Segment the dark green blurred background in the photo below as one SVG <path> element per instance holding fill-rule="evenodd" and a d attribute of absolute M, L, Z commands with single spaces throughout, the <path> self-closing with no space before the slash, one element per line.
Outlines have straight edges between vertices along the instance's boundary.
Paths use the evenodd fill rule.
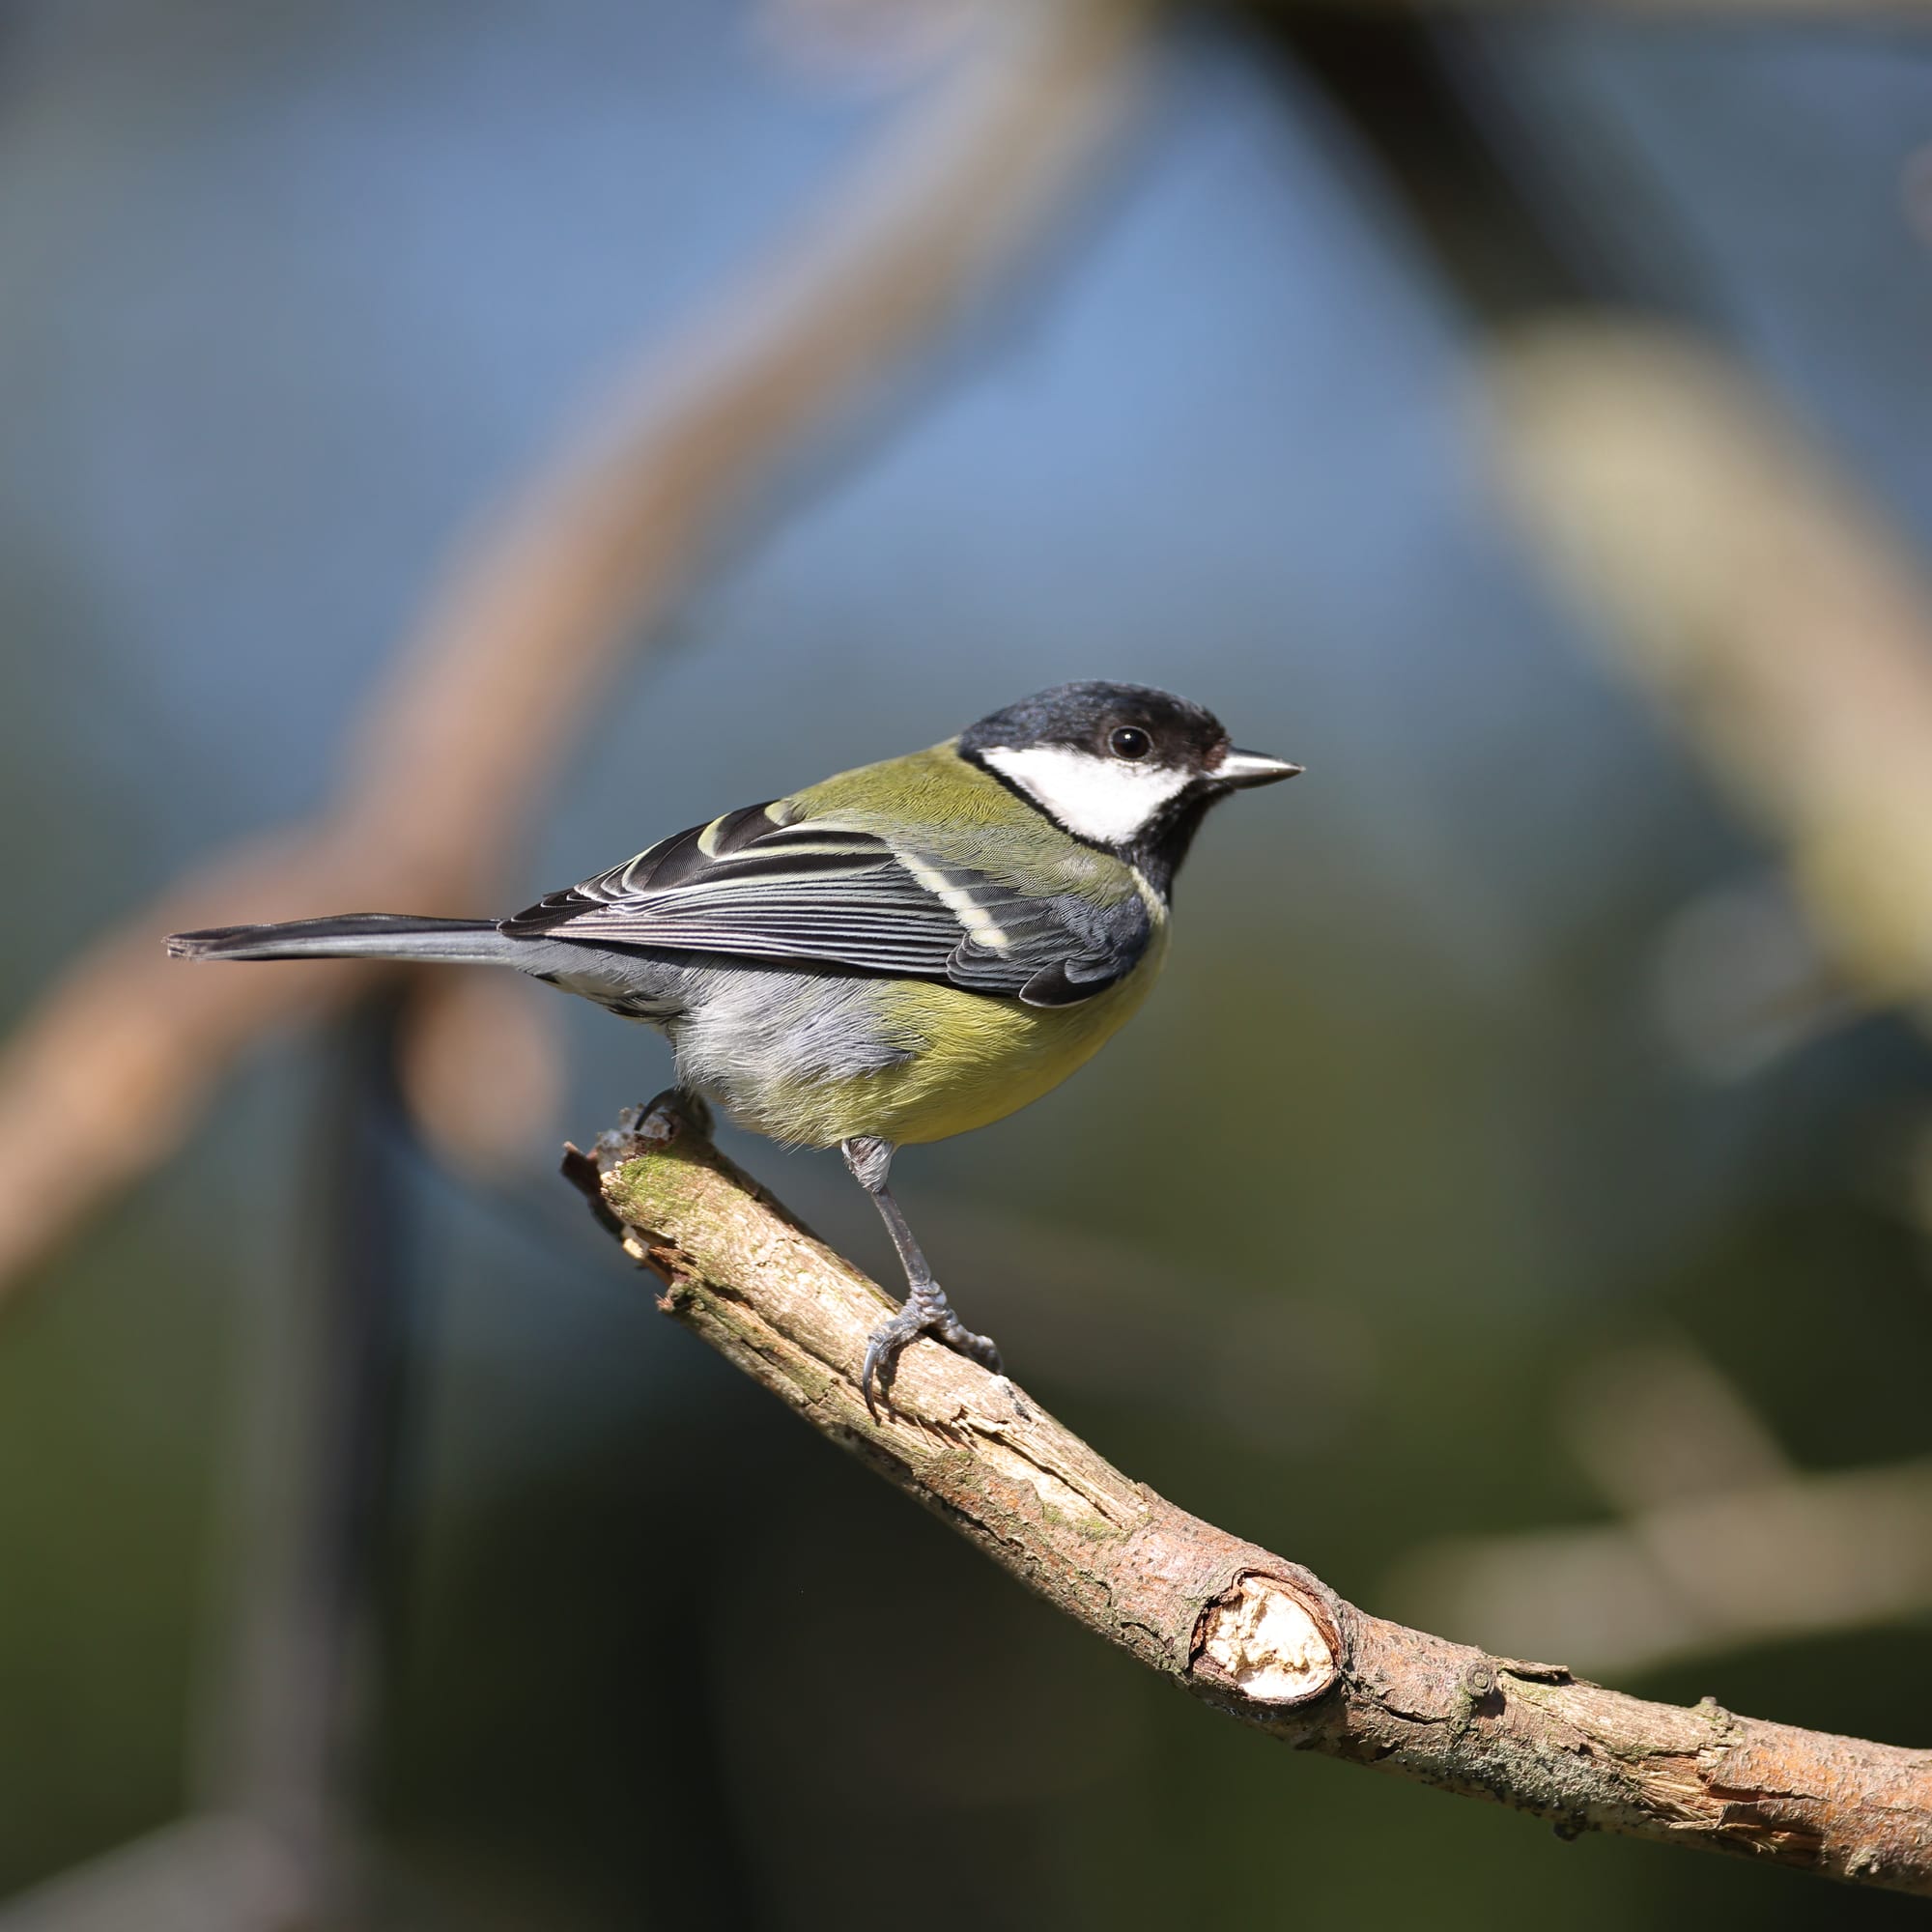
<path fill-rule="evenodd" d="M 902 1160 L 903 1199 L 969 1319 L 996 1332 L 1021 1379 L 1133 1475 L 1380 1610 L 1680 1698 L 1913 1745 L 1932 1744 L 1932 1601 L 1781 1640 L 1703 1624 L 1667 1645 L 1617 1626 L 1463 1627 L 1454 1579 L 1474 1540 L 1610 1523 L 1617 1508 L 1575 1424 L 1659 1362 L 1801 1470 L 1856 1469 L 1932 1454 L 1932 1277 L 1904 1179 L 1927 1122 L 1927 1052 L 1900 1023 L 1865 1017 L 1717 1078 L 1664 1023 L 1658 994 L 1685 916 L 1775 864 L 1592 651 L 1492 507 L 1466 405 L 1483 293 L 1402 195 L 1393 160 L 1275 33 L 1204 14 L 1171 30 L 1118 159 L 1024 278 L 955 329 L 886 418 L 796 483 L 604 702 L 514 867 L 517 903 L 715 811 L 924 742 L 1046 681 L 1099 674 L 1179 687 L 1310 775 L 1220 815 L 1189 865 L 1168 979 L 1134 1028 L 1066 1089 L 997 1129 Z M 0 1330 L 0 1899 L 168 1824 L 220 1781 L 219 1723 L 264 1536 L 297 1508 L 263 1382 L 305 1358 L 286 1338 L 341 1261 L 331 1217 L 381 1209 L 410 1341 L 364 1760 L 347 1785 L 373 1845 L 357 1923 L 484 1932 L 699 1925 L 1513 1924 L 1904 1925 L 1907 1903 L 1649 1846 L 1590 1839 L 1280 1750 L 1105 1654 L 670 1327 L 552 1174 L 555 1151 L 664 1084 L 663 1046 L 559 1002 L 570 1083 L 507 1181 L 449 1173 L 355 1087 L 354 1034 L 281 1038 L 251 1061 L 191 1148 L 47 1264 Z M 344 732 L 456 534 L 546 450 L 574 405 L 770 236 L 901 99 L 833 11 L 674 0 L 16 0 L 0 23 L 0 790 L 10 907 L 0 1002 L 18 1016 L 79 947 L 213 848 L 316 806 Z M 1921 546 L 1932 541 L 1932 262 L 1899 186 L 1932 126 L 1925 41 L 1873 30 L 1536 18 L 1463 27 L 1436 49 L 1509 136 L 1497 164 L 1596 288 L 1692 316 L 1756 369 Z M 885 1241 L 834 1160 L 726 1142 L 826 1236 L 879 1268 Z M 349 1135 L 401 1180 L 374 1206 L 329 1177 Z"/>

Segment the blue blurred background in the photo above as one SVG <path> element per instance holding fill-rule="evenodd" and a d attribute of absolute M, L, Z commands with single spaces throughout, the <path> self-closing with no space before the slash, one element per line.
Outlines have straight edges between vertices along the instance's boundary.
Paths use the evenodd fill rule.
<path fill-rule="evenodd" d="M 1218 816 L 1188 867 L 1169 976 L 1138 1024 L 1073 1084 L 996 1130 L 904 1159 L 903 1195 L 959 1301 L 1046 1402 L 1137 1477 L 1389 1613 L 1443 1624 L 1444 1541 L 1606 1522 L 1616 1514 L 1564 1423 L 1602 1364 L 1667 1363 L 1804 1469 L 1857 1469 L 1932 1454 L 1926 1239 L 1895 1180 L 1926 1115 L 1926 1054 L 1902 1024 L 1868 1017 L 1718 1081 L 1671 1041 L 1654 994 L 1672 922 L 1775 863 L 1593 645 L 1494 505 L 1471 396 L 1490 315 L 1326 66 L 1270 15 L 1191 14 L 1165 26 L 1130 127 L 1047 243 L 753 521 L 598 706 L 508 869 L 517 904 L 710 813 L 934 738 L 1044 682 L 1101 674 L 1179 688 L 1310 774 Z M 0 998 L 19 1017 L 78 950 L 212 850 L 316 809 L 351 724 L 454 542 L 543 456 L 599 385 L 761 249 L 931 73 L 869 58 L 868 15 L 681 1 L 16 0 L 0 23 L 0 783 L 12 906 Z M 1103 1654 L 669 1326 L 551 1176 L 558 1138 L 585 1139 L 667 1077 L 657 1039 L 553 999 L 568 1084 L 487 1179 L 382 1126 L 409 1340 L 391 1515 L 349 1805 L 365 1857 L 351 1923 L 559 1932 L 648 1925 L 1433 1923 L 1904 1924 L 1904 1902 L 1544 1827 L 1276 1749 Z M 218 1784 L 253 1572 L 287 1481 L 264 1386 L 292 1372 L 355 1031 L 270 1039 L 187 1149 L 41 1268 L 0 1333 L 0 1898 L 169 1825 Z M 1925 41 L 1881 29 L 1602 17 L 1465 24 L 1434 45 L 1517 190 L 1597 286 L 1696 321 L 1756 372 L 1918 543 L 1932 543 L 1932 258 L 1902 184 L 1932 132 Z M 1567 1662 L 1640 1690 L 1909 1744 L 1932 1743 L 1932 1600 L 1801 1636 L 1710 1631 L 1654 1652 L 1615 1627 Z M 885 1243 L 833 1160 L 726 1143 L 839 1247 L 882 1268 Z M 1543 1656 L 1574 1633 L 1448 1631 Z"/>

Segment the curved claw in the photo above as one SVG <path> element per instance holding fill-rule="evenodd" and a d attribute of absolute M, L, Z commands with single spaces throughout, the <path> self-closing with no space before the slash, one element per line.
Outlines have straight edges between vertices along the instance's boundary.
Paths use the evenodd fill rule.
<path fill-rule="evenodd" d="M 915 1340 L 927 1335 L 996 1375 L 1004 1374 L 1000 1350 L 991 1338 L 970 1331 L 959 1321 L 938 1286 L 929 1284 L 915 1288 L 901 1310 L 869 1336 L 861 1374 L 861 1390 L 869 1417 L 878 1424 L 880 1401 L 891 1413 L 891 1391 L 901 1352 Z"/>
<path fill-rule="evenodd" d="M 879 1330 L 869 1337 L 861 1376 L 862 1394 L 870 1419 L 877 1425 L 880 1419 L 875 1393 L 891 1407 L 890 1392 L 895 1370 L 897 1348 L 889 1348 L 885 1330 Z"/>

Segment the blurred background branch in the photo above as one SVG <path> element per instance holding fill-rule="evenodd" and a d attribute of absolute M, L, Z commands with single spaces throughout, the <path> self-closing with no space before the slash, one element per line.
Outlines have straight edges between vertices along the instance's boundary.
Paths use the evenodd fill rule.
<path fill-rule="evenodd" d="M 258 1818 L 206 1812 L 134 1841 L 50 1881 L 0 1908 L 0 1925 L 8 1932 L 254 1932 L 311 1923 L 309 1878 L 278 1836 Z"/>
<path fill-rule="evenodd" d="M 336 801 L 308 828 L 251 842 L 183 880 L 68 967 L 0 1058 L 0 1297 L 83 1216 L 177 1146 L 235 1054 L 279 1023 L 311 1019 L 372 985 L 368 972 L 324 962 L 223 984 L 168 966 L 158 937 L 181 927 L 296 916 L 319 906 L 475 914 L 500 900 L 533 799 L 548 785 L 621 651 L 643 641 L 807 438 L 865 403 L 1037 233 L 1119 117 L 1145 28 L 1133 0 L 1048 0 L 984 14 L 949 68 L 760 268 L 729 287 L 591 411 L 585 429 L 465 545 L 351 744 Z M 470 1046 L 514 1038 L 513 1008 L 493 993 L 458 994 Z M 459 1138 L 474 1110 L 444 1081 L 432 1116 Z M 420 1064 L 463 1070 L 480 1056 L 443 1040 Z M 504 1055 L 540 1069 L 541 1054 Z"/>
<path fill-rule="evenodd" d="M 1552 1431 L 1616 1515 L 1609 1524 L 1446 1539 L 1420 1547 L 1402 1560 L 1385 1583 L 1392 1601 L 1453 1631 L 1479 1631 L 1505 1647 L 1542 1645 L 1600 1671 L 1642 1672 L 1755 1644 L 1872 1628 L 1932 1613 L 1932 1459 L 1816 1474 L 1794 1469 L 1740 1391 L 1685 1339 L 1605 1352 L 1560 1391 Z"/>
<path fill-rule="evenodd" d="M 1876 505 L 1837 470 L 1759 384 L 1721 354 L 1664 328 L 1607 319 L 1551 323 L 1500 346 L 1490 367 L 1497 458 L 1507 498 L 1520 524 L 1595 615 L 1607 666 L 1634 680 L 1690 740 L 1737 804 L 1786 850 L 1798 895 L 1826 950 L 1869 1001 L 1895 1006 L 1932 1028 L 1932 582 Z"/>

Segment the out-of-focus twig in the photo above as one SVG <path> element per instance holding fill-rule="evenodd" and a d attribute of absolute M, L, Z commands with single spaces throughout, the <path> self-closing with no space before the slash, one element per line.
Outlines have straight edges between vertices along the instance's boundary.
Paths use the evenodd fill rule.
<path fill-rule="evenodd" d="M 1932 576 L 1873 502 L 1839 472 L 1761 387 L 1715 352 L 1660 329 L 1600 321 L 1548 326 L 1522 335 L 1495 355 L 1491 389 L 1501 473 L 1517 516 L 1596 611 L 1607 660 L 1636 681 L 1682 729 L 1733 795 L 1787 852 L 1794 891 L 1824 958 L 1813 963 L 1756 923 L 1752 971 L 1740 972 L 1734 921 L 1731 943 L 1676 952 L 1667 980 L 1669 1020 L 1697 1028 L 1691 1053 L 1706 1064 L 1751 1065 L 1768 1036 L 1754 1006 L 1761 984 L 1780 985 L 1791 1038 L 1864 1003 L 1893 1004 L 1932 1033 Z M 1912 1210 L 1932 1234 L 1932 1187 L 1914 1178 Z"/>
<path fill-rule="evenodd" d="M 566 1169 L 635 1257 L 667 1283 L 661 1306 L 819 1432 L 924 1505 L 1076 1623 L 1212 1705 L 1293 1745 L 1532 1811 L 1572 1833 L 1594 1828 L 1735 1853 L 1900 1890 L 1932 1894 L 1932 1755 L 1734 1716 L 1710 1701 L 1689 1710 L 1646 1702 L 1578 1680 L 1565 1667 L 1499 1657 L 1388 1622 L 1351 1605 L 1302 1567 L 1191 1516 L 1125 1476 L 1004 1380 L 929 1341 L 908 1350 L 893 1390 L 894 1412 L 872 1419 L 858 1385 L 868 1334 L 892 1306 L 877 1288 L 810 1235 L 663 1102 L 589 1158 L 573 1151 Z"/>
<path fill-rule="evenodd" d="M 1665 1339 L 1594 1358 L 1568 1386 L 1556 1407 L 1555 1429 L 1618 1518 L 1613 1523 L 1433 1541 L 1404 1558 L 1387 1580 L 1390 1594 L 1415 1616 L 1455 1629 L 1481 1629 L 1499 1641 L 1546 1644 L 1597 1669 L 1629 1671 L 1734 1649 L 1743 1644 L 1870 1627 L 1932 1610 L 1932 1460 L 1815 1475 L 1797 1471 L 1740 1390 L 1687 1341 Z"/>
<path fill-rule="evenodd" d="M 0 1295 L 90 1209 L 176 1146 L 233 1056 L 273 1025 L 314 1015 L 369 983 L 367 969 L 317 963 L 232 979 L 179 970 L 162 958 L 159 937 L 172 928 L 367 908 L 472 913 L 494 905 L 501 857 L 623 646 L 676 600 L 738 511 L 810 434 L 867 396 L 1034 234 L 1117 118 L 1144 33 L 1143 10 L 1127 0 L 1043 0 L 988 11 L 985 28 L 760 270 L 725 293 L 596 412 L 588 429 L 464 548 L 353 742 L 337 798 L 312 825 L 235 850 L 143 908 L 69 968 L 0 1057 Z"/>
<path fill-rule="evenodd" d="M 1628 672 L 1682 725 L 1736 798 L 1787 850 L 1802 903 L 1846 976 L 1870 997 L 1902 1005 L 1932 1027 L 1932 582 L 1880 511 L 1836 471 L 1766 393 L 1721 355 L 1663 330 L 1606 321 L 1544 326 L 1502 347 L 1492 365 L 1492 391 L 1501 472 L 1515 513 L 1599 614 L 1608 660 Z"/>
<path fill-rule="evenodd" d="M 1617 1348 L 1585 1358 L 1564 1391 L 1558 1414 L 1559 1430 L 1581 1468 L 1606 1502 L 1628 1516 L 1697 1497 L 1777 1485 L 1797 1473 L 1767 1423 L 1731 1380 L 1688 1338 L 1664 1335 L 1641 1345 Z"/>
<path fill-rule="evenodd" d="M 151 1833 L 0 1904 L 0 1932 L 117 1932 L 137 1926 L 141 1932 L 266 1932 L 301 1923 L 302 1882 L 284 1847 L 255 1819 L 210 1812 Z"/>
<path fill-rule="evenodd" d="M 1759 868 L 1711 887 L 1669 916 L 1652 949 L 1649 976 L 1650 1007 L 1664 1037 L 1686 1064 L 1715 1082 L 1743 1080 L 1865 1016 L 1870 1002 L 1855 991 L 1795 899 L 1789 879 L 1780 869 Z"/>
<path fill-rule="evenodd" d="M 1406 1558 L 1386 1585 L 1397 1602 L 1417 1615 L 1458 1630 L 1481 1629 L 1504 1644 L 1533 1638 L 1597 1670 L 1627 1672 L 1762 1642 L 1859 1630 L 1925 1614 L 1932 1606 L 1932 1458 L 1881 1466 L 1803 1476 L 1660 1504 L 1611 1524 L 1448 1540 L 1426 1546 Z"/>

